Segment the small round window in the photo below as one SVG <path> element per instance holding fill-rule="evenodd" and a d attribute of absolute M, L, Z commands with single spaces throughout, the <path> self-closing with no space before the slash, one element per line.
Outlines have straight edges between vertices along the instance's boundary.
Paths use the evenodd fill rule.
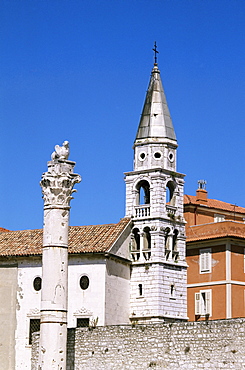
<path fill-rule="evenodd" d="M 144 160 L 146 157 L 146 153 L 145 152 L 141 152 L 139 155 L 139 159 L 142 161 L 144 161 Z"/>
<path fill-rule="evenodd" d="M 169 152 L 168 157 L 169 161 L 172 162 L 174 161 L 174 153 L 173 152 Z"/>
<path fill-rule="evenodd" d="M 33 282 L 33 286 L 36 291 L 40 291 L 42 286 L 42 281 L 41 277 L 36 277 Z"/>
<path fill-rule="evenodd" d="M 89 278 L 85 275 L 81 277 L 80 280 L 80 286 L 82 290 L 86 290 L 89 286 Z"/>
<path fill-rule="evenodd" d="M 155 152 L 154 155 L 155 159 L 160 159 L 162 155 L 161 152 Z"/>

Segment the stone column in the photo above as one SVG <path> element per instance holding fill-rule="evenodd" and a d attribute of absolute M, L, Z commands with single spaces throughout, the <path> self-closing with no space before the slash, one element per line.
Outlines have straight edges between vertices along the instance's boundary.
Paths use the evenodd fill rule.
<path fill-rule="evenodd" d="M 48 171 L 42 175 L 41 184 L 44 202 L 43 254 L 42 259 L 42 284 L 41 307 L 39 359 L 38 370 L 66 370 L 66 364 L 67 321 L 68 281 L 68 235 L 70 204 L 72 198 L 73 188 L 74 184 L 81 181 L 80 176 L 72 172 L 76 162 L 68 161 L 69 149 L 69 142 L 64 142 L 62 147 L 56 145 L 55 151 L 52 155 L 52 159 L 48 164 Z"/>

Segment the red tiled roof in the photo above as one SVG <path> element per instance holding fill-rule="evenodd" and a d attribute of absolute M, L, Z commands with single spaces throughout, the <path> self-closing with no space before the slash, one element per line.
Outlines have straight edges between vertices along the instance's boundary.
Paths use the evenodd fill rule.
<path fill-rule="evenodd" d="M 189 242 L 205 240 L 226 237 L 237 237 L 245 239 L 245 224 L 233 221 L 223 221 L 225 222 L 220 222 L 198 225 L 186 227 L 187 244 Z"/>
<path fill-rule="evenodd" d="M 84 226 L 71 226 L 69 229 L 69 253 L 95 253 L 108 251 L 116 241 L 130 221 L 128 218 L 120 219 L 120 222 L 116 224 L 96 225 Z M 42 255 L 42 243 L 43 229 L 39 230 L 30 230 L 12 231 L 0 233 L 0 256 L 13 256 L 36 255 Z"/>
<path fill-rule="evenodd" d="M 195 205 L 200 205 L 206 207 L 212 208 L 219 209 L 224 211 L 241 213 L 245 214 L 245 208 L 237 206 L 232 204 L 217 200 L 213 199 L 207 199 L 207 203 L 206 201 L 205 204 L 201 203 L 200 202 L 196 200 L 196 196 L 188 195 L 184 195 L 184 205 L 192 204 Z"/>
<path fill-rule="evenodd" d="M 4 228 L 0 227 L 0 232 L 5 232 L 10 231 Z"/>

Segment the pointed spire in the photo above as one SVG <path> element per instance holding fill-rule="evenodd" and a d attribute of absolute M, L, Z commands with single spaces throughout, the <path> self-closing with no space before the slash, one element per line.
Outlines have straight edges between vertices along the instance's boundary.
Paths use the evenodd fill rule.
<path fill-rule="evenodd" d="M 136 141 L 141 139 L 152 138 L 164 138 L 176 141 L 176 137 L 173 126 L 165 95 L 162 84 L 160 74 L 157 63 L 154 63 L 154 66 L 151 75 L 150 83 L 148 88 L 144 105 L 139 125 L 136 137 Z M 155 50 L 156 53 L 156 47 Z"/>

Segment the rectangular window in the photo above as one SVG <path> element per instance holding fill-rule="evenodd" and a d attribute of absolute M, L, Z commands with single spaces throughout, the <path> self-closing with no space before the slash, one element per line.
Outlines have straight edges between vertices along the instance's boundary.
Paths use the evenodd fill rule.
<path fill-rule="evenodd" d="M 212 300 L 211 302 L 212 294 L 212 290 L 210 289 L 206 290 L 202 290 L 196 293 L 195 294 L 195 315 L 205 316 L 207 315 L 211 316 L 212 314 Z"/>
<path fill-rule="evenodd" d="M 200 273 L 210 273 L 211 271 L 211 259 L 212 255 L 211 252 L 211 248 L 206 248 L 204 249 L 200 249 L 199 261 L 199 265 L 200 269 L 199 268 Z"/>
<path fill-rule="evenodd" d="M 29 334 L 29 345 L 33 344 L 32 343 L 32 334 L 35 332 L 39 332 L 40 330 L 40 319 L 30 319 Z"/>
<path fill-rule="evenodd" d="M 77 318 L 77 327 L 89 327 L 89 318 Z"/>
<path fill-rule="evenodd" d="M 214 222 L 221 222 L 225 221 L 225 216 L 220 214 L 214 214 Z"/>
<path fill-rule="evenodd" d="M 170 299 L 176 299 L 175 292 L 176 291 L 175 286 L 176 285 L 172 284 L 170 286 Z"/>
<path fill-rule="evenodd" d="M 139 291 L 139 296 L 142 296 L 143 294 L 143 285 L 141 284 L 138 285 Z"/>

